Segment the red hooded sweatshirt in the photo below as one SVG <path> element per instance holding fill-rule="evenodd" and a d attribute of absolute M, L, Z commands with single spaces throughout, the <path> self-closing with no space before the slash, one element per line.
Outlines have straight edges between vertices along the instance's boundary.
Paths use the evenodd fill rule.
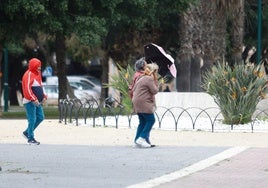
<path fill-rule="evenodd" d="M 38 99 L 39 102 L 42 102 L 44 98 L 48 98 L 47 97 L 44 93 L 42 86 L 41 67 L 41 62 L 40 60 L 36 58 L 32 58 L 29 62 L 28 69 L 24 74 L 22 78 L 22 88 L 24 99 L 23 97 L 23 102 L 24 104 L 29 102 Z"/>

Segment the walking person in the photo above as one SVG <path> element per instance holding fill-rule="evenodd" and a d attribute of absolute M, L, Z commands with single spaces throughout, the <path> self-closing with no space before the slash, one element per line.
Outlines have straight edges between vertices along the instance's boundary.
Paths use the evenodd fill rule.
<path fill-rule="evenodd" d="M 156 145 L 152 145 L 149 138 L 150 138 L 150 133 L 153 126 L 155 122 L 155 118 L 154 113 L 156 109 L 155 96 L 158 92 L 158 82 L 157 78 L 158 66 L 155 64 L 147 64 L 146 68 L 143 74 L 137 80 L 134 86 L 133 91 L 133 96 L 132 100 L 133 104 L 133 110 L 138 116 L 139 120 L 139 124 L 137 128 L 135 139 L 134 141 L 136 145 L 143 148 L 148 148 L 153 147 Z"/>
<path fill-rule="evenodd" d="M 36 142 L 34 135 L 34 131 L 37 127 L 44 119 L 44 114 L 42 104 L 46 101 L 47 97 L 44 92 L 43 89 L 42 85 L 41 68 L 41 62 L 40 60 L 36 58 L 32 58 L 29 62 L 28 69 L 24 74 L 22 78 L 23 103 L 25 109 L 28 122 L 28 126 L 26 130 L 23 132 L 23 136 L 28 140 L 28 144 L 33 145 L 38 145 L 41 143 L 37 141 Z"/>

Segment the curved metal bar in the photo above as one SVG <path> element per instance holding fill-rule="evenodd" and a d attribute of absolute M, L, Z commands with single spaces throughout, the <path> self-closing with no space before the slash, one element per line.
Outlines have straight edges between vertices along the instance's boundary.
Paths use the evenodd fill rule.
<path fill-rule="evenodd" d="M 195 124 L 200 115 L 204 113 L 206 114 L 210 121 L 211 125 L 212 129 L 211 127 L 213 133 L 213 122 L 211 118 L 211 117 L 206 110 L 210 109 L 212 108 L 208 108 L 202 109 L 198 107 L 190 107 L 193 109 L 197 109 L 201 110 L 196 117 L 193 123 L 193 130 L 195 128 Z"/>
<path fill-rule="evenodd" d="M 105 108 L 108 109 L 111 114 L 113 114 L 113 115 L 115 119 L 116 124 L 116 128 L 118 128 L 118 122 L 120 115 L 120 113 L 121 115 L 124 108 L 124 106 L 116 99 L 112 97 L 107 97 L 109 98 L 106 98 L 104 102 L 105 102 Z M 120 110 L 119 111 L 118 113 L 115 109 L 118 108 L 118 106 Z"/>
<path fill-rule="evenodd" d="M 256 118 L 262 114 L 264 114 L 268 116 L 268 112 L 267 111 L 268 109 L 264 109 L 264 110 L 256 109 L 256 110 L 254 114 L 257 113 L 256 115 L 253 116 Z M 259 112 L 258 112 L 259 111 Z M 258 113 L 257 112 L 258 112 Z"/>
<path fill-rule="evenodd" d="M 173 118 L 175 123 L 175 129 L 177 132 L 177 125 L 178 121 L 177 121 L 175 116 L 173 112 L 172 113 L 171 109 L 176 108 L 178 107 L 167 108 L 162 106 L 159 107 L 163 108 L 167 110 L 162 114 L 162 116 L 159 121 L 159 128 L 161 128 L 161 126 L 164 116 L 169 112 Z M 178 108 L 180 108 L 179 106 Z"/>
<path fill-rule="evenodd" d="M 80 99 L 76 98 L 74 99 L 73 100 L 74 105 L 72 106 L 76 108 L 72 108 L 74 109 L 75 116 L 76 126 L 78 126 L 78 120 L 80 111 L 83 105 Z"/>
<path fill-rule="evenodd" d="M 58 104 L 59 108 L 59 123 L 62 123 L 63 119 L 64 111 L 64 99 L 59 99 L 59 106 Z"/>
<path fill-rule="evenodd" d="M 92 110 L 93 114 L 92 112 L 93 118 L 93 127 L 97 126 L 96 125 L 96 121 L 95 123 L 96 119 L 96 117 L 97 111 L 102 117 L 103 115 L 101 108 L 101 103 L 100 103 L 94 98 L 91 99 L 93 100 L 95 105 L 96 105 L 97 108 L 95 108 L 94 104 Z"/>
<path fill-rule="evenodd" d="M 155 114 L 157 118 L 157 120 L 159 124 L 159 128 L 161 128 L 162 120 L 161 121 L 162 117 L 161 119 L 159 115 L 156 110 L 155 113 Z M 164 108 L 166 110 L 164 114 L 165 114 L 168 109 L 168 108 L 162 106 L 158 106 L 157 109 L 160 108 Z M 163 115 L 162 116 L 163 118 Z"/>
<path fill-rule="evenodd" d="M 89 99 L 83 101 L 78 99 L 63 99 L 59 100 L 59 121 L 62 122 L 64 118 L 65 124 L 67 124 L 67 118 L 71 124 L 73 115 L 76 122 L 76 126 L 78 126 L 78 121 L 82 111 L 82 115 L 85 125 L 87 122 L 87 118 L 92 116 L 93 123 L 93 127 L 97 126 L 96 125 L 96 118 L 100 116 L 103 120 L 103 124 L 105 127 L 107 116 L 109 115 L 113 116 L 115 121 L 115 127 L 118 128 L 119 126 L 119 119 L 121 114 L 125 114 L 124 111 L 125 107 L 116 99 L 112 97 L 109 97 L 104 100 L 100 102 L 93 98 Z M 174 122 L 175 131 L 178 131 L 180 119 L 181 121 L 185 117 L 191 120 L 192 129 L 196 129 L 197 123 L 203 116 L 210 121 L 211 131 L 214 133 L 215 129 L 216 122 L 222 114 L 219 108 L 215 107 L 210 107 L 203 109 L 198 107 L 194 107 L 184 108 L 176 106 L 169 108 L 162 106 L 158 106 L 155 112 L 156 119 L 159 124 L 159 128 L 162 128 L 164 121 L 168 118 L 172 118 Z M 268 116 L 268 109 L 264 110 L 256 109 L 253 117 L 251 123 L 251 132 L 254 132 L 254 127 L 258 119 L 263 115 Z M 133 113 L 126 115 L 128 119 L 128 127 L 131 128 L 131 124 Z M 209 111 L 213 109 L 216 109 L 220 111 L 218 112 L 214 110 L 212 115 Z M 231 129 L 232 131 L 235 125 L 231 125 Z M 186 113 L 186 116 L 183 115 Z"/>
<path fill-rule="evenodd" d="M 255 117 L 254 120 L 250 123 L 251 125 L 251 132 L 253 133 L 254 128 L 254 124 L 257 119 Z"/>
<path fill-rule="evenodd" d="M 84 104 L 83 105 L 83 113 L 84 123 L 87 124 L 88 112 L 90 112 L 90 117 L 92 117 L 93 123 L 92 122 L 93 126 L 94 127 L 95 127 L 95 123 L 96 111 L 97 111 L 95 107 L 99 108 L 99 104 L 97 100 L 93 98 L 89 98 L 91 99 L 86 99 Z"/>
<path fill-rule="evenodd" d="M 254 113 L 253 116 L 254 114 L 254 119 L 251 123 L 251 128 L 253 133 L 254 129 L 255 122 L 259 119 L 258 118 L 262 116 L 261 115 L 265 114 L 264 115 L 268 116 L 268 111 L 267 113 L 268 109 L 264 109 L 262 110 L 257 108 Z"/>
<path fill-rule="evenodd" d="M 69 121 L 71 124 L 72 122 L 72 111 L 74 104 L 73 100 L 71 98 L 68 103 L 68 107 L 67 105 L 68 109 Z"/>
<path fill-rule="evenodd" d="M 127 115 L 128 121 L 128 127 L 131 128 L 131 122 L 133 114 L 132 112 L 131 114 L 129 114 Z"/>
<path fill-rule="evenodd" d="M 179 115 L 177 119 L 177 123 L 178 122 L 180 117 L 182 116 L 184 112 L 186 112 L 190 118 L 193 126 L 193 130 L 194 128 L 193 119 L 189 112 L 187 110 L 188 108 L 185 109 L 180 107 L 178 108 L 182 109 L 184 110 L 179 114 Z M 177 126 L 175 130 L 176 132 L 177 130 Z"/>
<path fill-rule="evenodd" d="M 69 102 L 68 99 L 64 99 L 64 103 L 63 101 L 64 107 L 64 117 L 65 125 L 67 124 L 67 120 L 68 112 L 67 114 L 68 110 L 68 106 L 67 108 Z"/>
<path fill-rule="evenodd" d="M 213 133 L 214 131 L 214 129 L 215 123 L 219 115 L 222 115 L 221 111 L 219 112 L 218 113 L 215 117 L 213 122 L 212 131 Z"/>

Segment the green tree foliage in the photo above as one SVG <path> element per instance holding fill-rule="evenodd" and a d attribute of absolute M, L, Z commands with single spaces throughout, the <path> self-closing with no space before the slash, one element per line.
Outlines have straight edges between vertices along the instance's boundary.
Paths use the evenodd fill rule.
<path fill-rule="evenodd" d="M 59 81 L 59 98 L 65 98 L 67 93 L 66 88 L 65 58 L 67 50 L 66 40 L 73 36 L 77 39 L 79 45 L 86 47 L 90 50 L 101 49 L 104 53 L 101 54 L 104 60 L 103 65 L 103 72 L 107 75 L 108 57 L 110 56 L 116 60 L 121 64 L 128 61 L 129 57 L 135 57 L 143 54 L 143 45 L 148 42 L 156 42 L 159 37 L 159 33 L 164 32 L 166 36 L 172 36 L 171 33 L 177 33 L 177 14 L 188 7 L 189 3 L 193 1 L 185 0 L 174 1 L 170 0 L 138 0 L 134 1 L 114 0 L 109 1 L 103 0 L 40 0 L 11 0 L 7 1 L 1 1 L 0 12 L 0 44 L 9 43 L 13 41 L 22 46 L 22 41 L 26 35 L 33 38 L 37 37 L 39 32 L 49 36 L 51 40 L 51 49 L 56 51 L 57 61 L 57 66 Z M 168 41 L 177 41 L 172 38 Z M 73 53 L 73 50 L 67 51 Z M 103 81 L 108 81 L 104 78 Z"/>
<path fill-rule="evenodd" d="M 224 123 L 229 124 L 244 124 L 252 121 L 252 116 L 256 109 L 258 102 L 266 96 L 267 92 L 266 76 L 261 67 L 263 66 L 247 65 L 239 65 L 237 64 L 231 67 L 224 63 L 217 65 L 212 72 L 208 72 L 204 77 L 204 87 L 207 93 L 211 95 L 214 99 L 216 103 L 220 108 L 224 119 Z"/>
<path fill-rule="evenodd" d="M 140 0 L 136 1 L 120 1 L 114 9 L 107 17 L 109 17 L 108 25 L 109 31 L 105 41 L 104 46 L 114 60 L 118 61 L 124 67 L 128 61 L 133 56 L 144 56 L 143 47 L 146 43 L 151 42 L 157 43 L 161 45 L 164 44 L 167 46 L 176 46 L 178 43 L 178 36 L 177 31 L 179 23 L 178 17 L 179 13 L 185 10 L 193 0 L 189 1 L 183 0 L 176 1 L 168 0 Z M 125 61 L 125 65 L 121 63 Z M 108 6 L 110 6 L 108 2 Z"/>
<path fill-rule="evenodd" d="M 64 0 L 53 1 L 49 0 L 41 0 L 37 1 L 33 0 L 19 0 L 17 1 L 11 0 L 9 1 L 1 1 L 0 11 L 1 19 L 1 23 L 0 40 L 0 44 L 9 43 L 14 40 L 23 39 L 27 35 L 30 37 L 35 38 L 39 32 L 49 35 L 53 42 L 52 49 L 55 49 L 57 58 L 57 69 L 59 80 L 59 98 L 66 98 L 67 92 L 67 83 L 65 66 L 66 48 L 65 39 L 69 38 L 73 32 L 75 33 L 79 40 L 88 46 L 94 46 L 102 44 L 102 38 L 107 34 L 106 26 L 106 22 L 103 17 L 98 17 L 92 14 L 94 8 L 91 2 L 83 0 L 72 0 L 74 1 Z"/>

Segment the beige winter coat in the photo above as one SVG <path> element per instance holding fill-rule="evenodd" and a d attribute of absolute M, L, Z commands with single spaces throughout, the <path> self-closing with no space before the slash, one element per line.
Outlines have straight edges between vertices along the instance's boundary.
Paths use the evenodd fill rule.
<path fill-rule="evenodd" d="M 154 113 L 155 109 L 156 111 L 155 95 L 157 94 L 158 90 L 158 85 L 157 81 L 154 80 L 152 76 L 151 76 L 143 75 L 145 76 L 141 76 L 136 83 L 133 89 L 133 96 L 132 100 L 133 104 L 133 111 L 136 113 Z"/>

